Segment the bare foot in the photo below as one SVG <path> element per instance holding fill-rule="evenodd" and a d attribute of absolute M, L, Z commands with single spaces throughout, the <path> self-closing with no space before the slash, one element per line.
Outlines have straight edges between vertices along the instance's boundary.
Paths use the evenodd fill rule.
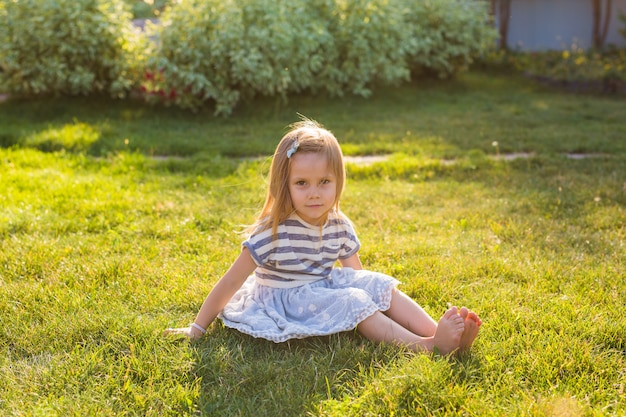
<path fill-rule="evenodd" d="M 459 316 L 464 319 L 464 330 L 460 339 L 459 348 L 459 352 L 465 352 L 469 350 L 477 336 L 482 322 L 478 315 L 464 307 L 463 306 L 459 312 Z"/>
<path fill-rule="evenodd" d="M 434 345 L 442 355 L 446 355 L 454 351 L 459 348 L 465 324 L 465 320 L 459 314 L 458 307 L 450 307 L 444 314 L 439 321 L 434 336 Z"/>

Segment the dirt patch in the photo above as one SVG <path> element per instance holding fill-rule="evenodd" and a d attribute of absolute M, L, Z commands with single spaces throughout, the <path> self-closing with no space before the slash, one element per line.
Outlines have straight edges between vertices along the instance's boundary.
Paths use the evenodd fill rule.
<path fill-rule="evenodd" d="M 528 159 L 534 157 L 535 155 L 534 153 L 526 152 L 521 152 L 517 153 L 511 153 L 501 154 L 489 157 L 493 159 L 496 160 L 512 161 L 518 159 Z"/>
<path fill-rule="evenodd" d="M 384 155 L 372 155 L 370 156 L 344 156 L 345 162 L 352 163 L 358 165 L 368 166 L 378 162 L 384 162 L 388 160 L 390 156 Z"/>
<path fill-rule="evenodd" d="M 601 158 L 609 156 L 607 154 L 595 153 L 588 154 L 586 153 L 569 153 L 565 156 L 569 159 L 580 160 L 584 159 L 597 158 Z"/>

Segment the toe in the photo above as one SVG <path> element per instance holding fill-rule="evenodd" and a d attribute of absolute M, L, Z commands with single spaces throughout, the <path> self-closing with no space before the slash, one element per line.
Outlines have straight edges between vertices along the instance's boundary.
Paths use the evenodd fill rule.
<path fill-rule="evenodd" d="M 469 312 L 467 319 L 472 321 L 476 323 L 479 327 L 482 323 L 482 322 L 476 313 L 472 312 Z"/>
<path fill-rule="evenodd" d="M 456 306 L 452 306 L 444 313 L 444 317 L 447 319 L 453 318 L 453 317 L 458 315 L 458 309 Z"/>

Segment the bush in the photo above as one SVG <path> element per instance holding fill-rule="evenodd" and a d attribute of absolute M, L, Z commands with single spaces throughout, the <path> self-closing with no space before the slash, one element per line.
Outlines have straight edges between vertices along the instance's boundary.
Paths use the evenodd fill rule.
<path fill-rule="evenodd" d="M 530 53 L 534 57 L 523 69 L 528 76 L 549 83 L 564 86 L 577 91 L 599 91 L 610 93 L 624 91 L 624 85 L 626 81 L 626 49 L 609 49 L 601 53 L 593 50 L 586 51 L 579 49 L 573 49 L 564 51 L 547 51 L 540 53 Z"/>
<path fill-rule="evenodd" d="M 551 50 L 530 52 L 501 50 L 487 54 L 482 62 L 483 68 L 494 70 L 517 71 L 532 79 L 536 80 L 546 85 L 557 87 L 571 91 L 578 92 L 626 93 L 626 49 L 608 48 L 604 51 L 586 50 L 576 47 L 563 51 Z"/>
<path fill-rule="evenodd" d="M 401 9 L 393 1 L 383 0 L 335 0 L 329 28 L 335 40 L 335 54 L 328 64 L 336 69 L 337 77 L 323 81 L 333 83 L 336 87 L 336 94 L 350 93 L 365 96 L 371 94 L 371 87 L 376 84 L 394 84 L 411 79 L 406 60 L 407 32 Z"/>
<path fill-rule="evenodd" d="M 497 31 L 489 22 L 487 2 L 472 0 L 398 0 L 404 9 L 406 26 L 410 32 L 407 60 L 413 74 L 433 73 L 443 78 L 450 77 L 468 68 L 474 59 L 495 46 Z"/>
<path fill-rule="evenodd" d="M 446 78 L 464 69 L 495 37 L 495 30 L 487 24 L 485 1 L 466 0 L 188 0 L 183 2 L 159 0 L 159 8 L 168 4 L 158 25 L 149 26 L 156 41 L 153 52 L 147 55 L 146 37 L 132 30 L 126 4 L 141 4 L 127 0 L 3 0 L 0 5 L 0 81 L 9 92 L 24 94 L 86 94 L 106 92 L 118 97 L 124 96 L 142 76 L 141 86 L 148 98 L 195 109 L 209 102 L 214 103 L 216 114 L 228 114 L 240 100 L 260 95 L 285 97 L 289 94 L 303 92 L 343 95 L 347 93 L 368 96 L 374 86 L 394 84 L 409 80 L 411 75 L 430 71 Z"/>
<path fill-rule="evenodd" d="M 279 0 L 197 1 L 184 2 L 166 11 L 163 23 L 155 34 L 160 40 L 158 53 L 150 62 L 150 74 L 144 88 L 156 97 L 164 97 L 183 107 L 195 108 L 208 100 L 215 100 L 217 114 L 228 114 L 241 98 L 250 98 L 256 95 L 279 96 L 305 91 L 342 95 L 347 92 L 364 95 L 370 94 L 369 86 L 376 81 L 390 83 L 408 79 L 409 74 L 404 61 L 402 16 L 384 0 Z"/>
<path fill-rule="evenodd" d="M 291 1 L 257 0 L 189 0 L 165 11 L 161 26 L 157 26 L 155 35 L 159 40 L 158 50 L 149 63 L 149 75 L 144 87 L 148 93 L 160 93 L 153 97 L 165 96 L 181 107 L 196 108 L 209 99 L 216 102 L 216 113 L 228 114 L 240 99 L 257 95 L 285 95 L 289 92 L 323 87 L 317 79 L 327 71 L 326 63 L 333 50 L 333 39 L 327 30 L 330 0 Z"/>
<path fill-rule="evenodd" d="M 120 0 L 12 0 L 3 2 L 4 6 L 0 11 L 0 81 L 3 88 L 12 93 L 30 95 L 53 94 L 68 94 L 73 95 L 105 92 L 117 97 L 123 97 L 139 79 L 144 47 L 139 34 L 133 31 L 128 13 Z"/>
<path fill-rule="evenodd" d="M 495 30 L 487 25 L 487 11 L 483 3 L 472 0 L 438 0 L 424 3 L 408 0 L 192 0 L 169 8 L 154 35 L 160 40 L 157 54 L 150 60 L 149 73 L 143 88 L 156 99 L 164 98 L 182 107 L 197 108 L 207 101 L 215 101 L 217 114 L 229 114 L 240 99 L 257 95 L 282 96 L 299 91 L 324 92 L 332 95 L 355 94 L 369 96 L 374 85 L 399 83 L 410 78 L 410 65 L 415 68 L 429 68 L 438 74 L 449 76 L 467 67 L 474 56 L 495 39 Z"/>

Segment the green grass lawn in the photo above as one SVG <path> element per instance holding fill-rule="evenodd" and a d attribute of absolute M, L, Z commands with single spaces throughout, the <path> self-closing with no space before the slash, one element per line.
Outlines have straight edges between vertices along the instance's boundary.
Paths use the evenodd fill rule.
<path fill-rule="evenodd" d="M 425 416 L 438 415 L 549 416 L 626 415 L 626 103 L 622 97 L 572 95 L 543 89 L 522 79 L 472 73 L 448 83 L 425 82 L 377 90 L 372 98 L 293 97 L 287 102 L 264 98 L 241 106 L 230 119 L 212 118 L 210 108 L 193 115 L 173 108 L 152 108 L 135 101 L 93 99 L 8 100 L 0 106 L 0 416 L 168 415 L 245 416 Z M 436 318 L 452 303 L 470 306 L 485 322 L 471 355 L 449 359 L 373 344 L 352 333 L 275 344 L 243 335 L 215 324 L 205 339 L 195 343 L 160 336 L 163 328 L 189 324 L 206 295 L 239 252 L 242 226 L 252 222 L 262 203 L 270 153 L 298 112 L 322 122 L 337 135 L 347 155 L 386 154 L 389 159 L 368 166 L 350 164 L 342 208 L 355 222 L 363 248 L 360 254 L 365 267 L 398 277 L 404 290 Z M 515 152 L 530 152 L 532 157 L 505 161 L 492 157 Z M 586 153 L 593 157 L 573 159 L 570 153 Z"/>

